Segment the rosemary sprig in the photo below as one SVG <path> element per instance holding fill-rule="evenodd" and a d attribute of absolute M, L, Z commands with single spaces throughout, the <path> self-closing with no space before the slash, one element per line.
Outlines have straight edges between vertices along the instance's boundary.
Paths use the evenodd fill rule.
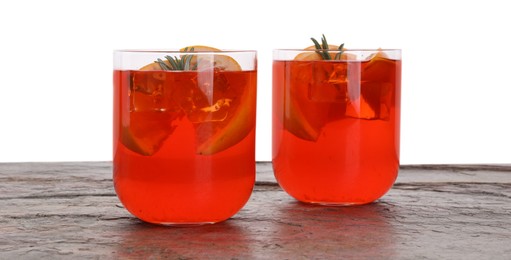
<path fill-rule="evenodd" d="M 163 61 L 162 59 L 158 58 L 155 62 L 159 64 L 160 68 L 163 70 L 193 70 L 197 68 L 191 68 L 191 62 L 193 55 L 183 55 L 179 58 L 175 56 L 173 57 L 169 55 L 165 56 L 165 58 L 168 62 L 168 64 Z M 194 51 L 194 50 L 193 46 L 189 51 L 187 46 L 184 50 L 184 52 L 190 51 L 190 52 Z"/>
<path fill-rule="evenodd" d="M 340 60 L 341 58 L 342 53 L 344 52 L 343 47 L 344 47 L 344 43 L 342 44 L 338 47 L 338 52 L 335 56 L 334 59 L 336 60 Z"/>
<path fill-rule="evenodd" d="M 311 38 L 314 44 L 316 49 L 316 53 L 317 53 L 321 56 L 323 60 L 332 60 L 331 56 L 329 54 L 329 46 L 327 42 L 326 37 L 322 33 L 321 44 L 314 38 Z M 343 52 L 344 43 L 338 47 L 338 51 L 334 58 L 334 60 L 340 60 Z"/>
<path fill-rule="evenodd" d="M 322 41 L 322 45 L 320 45 L 318 41 L 314 38 L 311 38 L 316 48 L 316 53 L 318 53 L 323 59 L 324 60 L 330 60 L 331 58 L 328 52 L 329 48 L 325 37 L 323 34 L 321 40 Z"/>

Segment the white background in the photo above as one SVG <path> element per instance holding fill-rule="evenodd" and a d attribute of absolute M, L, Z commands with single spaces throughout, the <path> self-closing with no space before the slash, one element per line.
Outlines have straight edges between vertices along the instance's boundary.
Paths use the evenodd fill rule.
<path fill-rule="evenodd" d="M 499 0 L 457 1 L 410 1 L 406 0 L 374 1 L 289 1 L 230 1 L 222 0 L 200 1 L 142 1 L 122 0 L 96 1 L 17 0 L 0 2 L 0 162 L 33 161 L 72 161 L 111 160 L 112 88 L 112 50 L 128 48 L 178 48 L 189 45 L 209 45 L 224 49 L 256 49 L 259 55 L 257 139 L 256 156 L 257 161 L 271 160 L 271 74 L 272 48 L 302 48 L 310 45 L 310 37 L 320 38 L 323 32 L 331 44 L 345 43 L 346 48 L 398 48 L 403 49 L 401 164 L 444 163 L 511 163 L 511 80 L 511 43 L 509 30 L 511 21 L 506 1 Z"/>

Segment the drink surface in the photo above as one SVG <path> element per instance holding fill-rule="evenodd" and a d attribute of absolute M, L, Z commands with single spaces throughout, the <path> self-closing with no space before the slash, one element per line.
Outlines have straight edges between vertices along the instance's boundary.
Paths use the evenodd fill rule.
<path fill-rule="evenodd" d="M 251 193 L 255 179 L 255 109 L 256 71 L 221 71 L 212 69 L 201 71 L 114 71 L 114 185 L 119 198 L 127 210 L 144 221 L 163 224 L 212 223 L 224 220 L 235 214 L 247 201 Z"/>
<path fill-rule="evenodd" d="M 401 61 L 379 57 L 366 61 L 299 61 L 273 61 L 273 165 L 276 178 L 283 189 L 298 200 L 312 203 L 348 205 L 369 203 L 383 196 L 390 188 L 396 179 L 399 165 L 400 83 Z"/>

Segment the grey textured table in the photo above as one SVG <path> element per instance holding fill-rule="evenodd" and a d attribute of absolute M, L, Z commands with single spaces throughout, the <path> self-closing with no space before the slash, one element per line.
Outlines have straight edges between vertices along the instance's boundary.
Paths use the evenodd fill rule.
<path fill-rule="evenodd" d="M 258 163 L 257 182 L 251 199 L 241 211 L 228 221 L 213 225 L 181 228 L 156 226 L 139 221 L 122 208 L 113 190 L 110 162 L 70 162 L 66 163 L 0 163 L 0 259 L 206 259 L 306 259 L 373 258 L 392 259 L 511 259 L 511 165 L 448 165 L 402 166 L 398 180 L 391 191 L 376 203 L 353 207 L 327 207 L 308 205 L 296 202 L 281 190 L 274 180 L 270 163 Z"/>

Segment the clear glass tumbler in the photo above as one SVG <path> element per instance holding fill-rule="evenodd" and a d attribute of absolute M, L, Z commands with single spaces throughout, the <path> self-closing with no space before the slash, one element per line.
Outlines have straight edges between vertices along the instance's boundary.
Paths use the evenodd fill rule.
<path fill-rule="evenodd" d="M 274 50 L 273 71 L 273 134 L 272 159 L 275 176 L 280 186 L 290 195 L 300 201 L 328 205 L 352 205 L 369 203 L 383 196 L 392 186 L 397 176 L 399 167 L 401 74 L 401 51 L 396 49 L 390 50 L 375 49 L 345 50 L 340 54 L 335 50 L 328 50 L 331 59 L 325 60 L 318 54 L 318 50 L 282 50 Z"/>
<path fill-rule="evenodd" d="M 143 221 L 167 225 L 181 225 L 215 223 L 228 219 L 239 211 L 249 199 L 255 182 L 255 141 L 257 57 L 256 51 L 202 51 L 189 49 L 171 51 L 121 50 L 114 52 L 114 108 L 113 131 L 113 177 L 116 193 L 127 210 Z"/>

